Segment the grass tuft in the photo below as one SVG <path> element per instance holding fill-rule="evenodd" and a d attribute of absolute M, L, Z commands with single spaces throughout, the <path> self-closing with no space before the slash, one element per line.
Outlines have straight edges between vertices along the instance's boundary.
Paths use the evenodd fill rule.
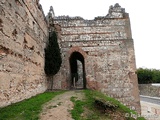
<path fill-rule="evenodd" d="M 74 107 L 72 111 L 71 109 L 72 118 L 76 120 L 81 120 L 81 115 L 84 111 L 83 107 L 85 104 L 85 102 L 80 100 L 76 100 L 76 97 L 73 96 L 69 99 L 74 103 Z"/>

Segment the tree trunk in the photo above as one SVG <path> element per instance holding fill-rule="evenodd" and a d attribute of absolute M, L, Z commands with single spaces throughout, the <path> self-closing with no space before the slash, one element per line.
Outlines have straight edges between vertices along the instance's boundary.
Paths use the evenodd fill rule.
<path fill-rule="evenodd" d="M 53 90 L 53 80 L 54 76 L 51 76 L 51 90 Z"/>
<path fill-rule="evenodd" d="M 53 76 L 49 76 L 47 77 L 48 83 L 48 89 L 49 91 L 53 89 Z"/>

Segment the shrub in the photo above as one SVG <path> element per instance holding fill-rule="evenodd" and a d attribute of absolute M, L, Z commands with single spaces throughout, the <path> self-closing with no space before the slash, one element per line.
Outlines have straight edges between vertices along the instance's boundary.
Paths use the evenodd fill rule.
<path fill-rule="evenodd" d="M 138 83 L 141 84 L 158 83 L 160 83 L 160 70 L 153 69 L 149 69 L 145 68 L 146 69 L 142 68 L 138 68 L 140 69 L 137 69 L 136 74 L 137 72 L 138 79 Z"/>

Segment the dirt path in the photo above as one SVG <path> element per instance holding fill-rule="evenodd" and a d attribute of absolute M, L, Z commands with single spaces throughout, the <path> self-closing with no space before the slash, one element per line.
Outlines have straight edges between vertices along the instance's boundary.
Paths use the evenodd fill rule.
<path fill-rule="evenodd" d="M 142 117 L 143 115 L 146 119 L 147 120 L 160 120 L 160 105 L 158 105 L 156 104 L 143 101 L 139 102 L 141 103 L 141 109 Z"/>
<path fill-rule="evenodd" d="M 82 99 L 84 95 L 83 94 L 81 91 L 70 91 L 66 92 L 63 94 L 57 96 L 43 106 L 43 109 L 41 114 L 40 115 L 40 120 L 73 120 L 70 113 L 70 110 L 72 110 L 74 105 L 73 104 L 70 100 L 71 97 L 74 96 L 78 98 L 78 99 Z"/>

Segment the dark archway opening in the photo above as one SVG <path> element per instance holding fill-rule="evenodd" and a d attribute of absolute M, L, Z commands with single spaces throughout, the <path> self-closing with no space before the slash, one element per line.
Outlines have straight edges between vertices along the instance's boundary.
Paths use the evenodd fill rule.
<path fill-rule="evenodd" d="M 73 52 L 70 57 L 69 59 L 70 65 L 70 76 L 71 74 L 70 85 L 71 89 L 86 89 L 86 82 L 85 67 L 85 63 L 84 58 L 82 54 L 78 52 Z"/>

